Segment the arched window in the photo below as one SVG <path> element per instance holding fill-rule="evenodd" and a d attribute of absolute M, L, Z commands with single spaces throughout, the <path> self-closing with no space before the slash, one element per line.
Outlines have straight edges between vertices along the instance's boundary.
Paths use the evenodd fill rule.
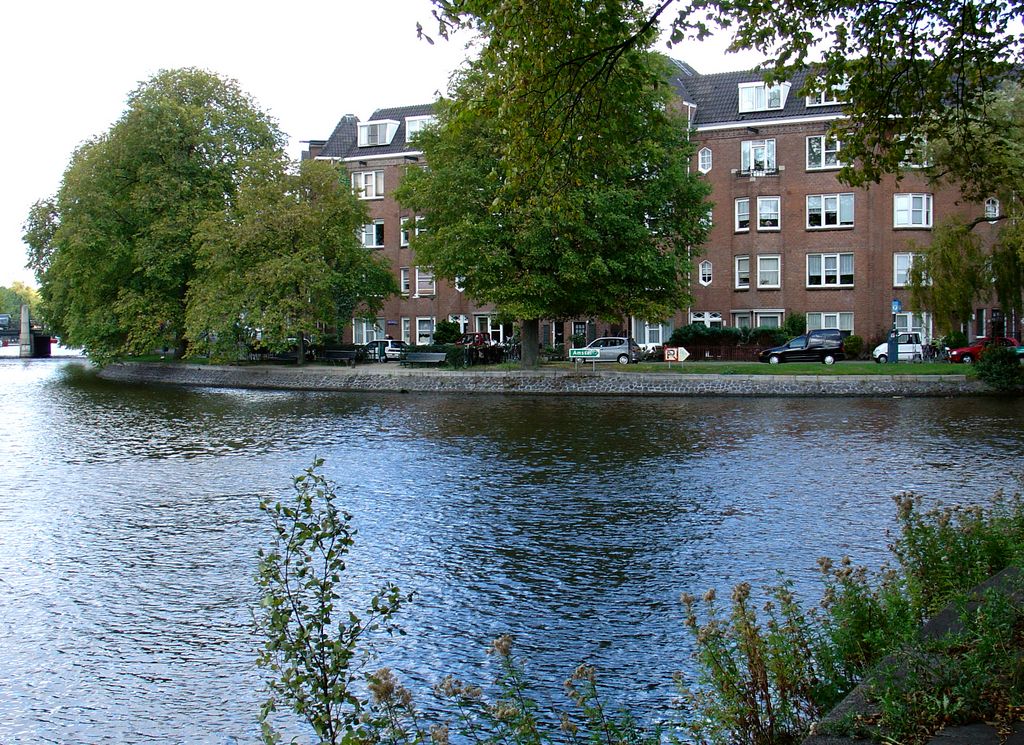
<path fill-rule="evenodd" d="M 1000 217 L 1000 204 L 998 198 L 991 197 L 986 199 L 984 204 L 985 216 L 991 222 L 993 222 Z"/>

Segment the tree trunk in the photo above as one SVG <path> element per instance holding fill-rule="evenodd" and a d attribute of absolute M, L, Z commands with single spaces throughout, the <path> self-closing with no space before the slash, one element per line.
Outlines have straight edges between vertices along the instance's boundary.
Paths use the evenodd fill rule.
<path fill-rule="evenodd" d="M 520 337 L 521 345 L 521 367 L 524 369 L 536 369 L 539 365 L 539 319 L 529 319 L 521 321 L 521 333 Z"/>
<path fill-rule="evenodd" d="M 296 362 L 299 367 L 305 363 L 305 336 L 303 332 L 298 332 L 297 356 Z"/>

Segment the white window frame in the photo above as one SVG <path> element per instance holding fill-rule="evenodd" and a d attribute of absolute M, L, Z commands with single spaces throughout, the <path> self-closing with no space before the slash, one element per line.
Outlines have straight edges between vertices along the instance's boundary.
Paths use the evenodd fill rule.
<path fill-rule="evenodd" d="M 708 328 L 720 328 L 724 326 L 724 321 L 721 312 L 705 311 L 691 311 L 689 314 L 689 323 L 703 325 Z"/>
<path fill-rule="evenodd" d="M 410 233 L 409 226 L 409 222 L 410 218 L 406 217 L 400 217 L 400 247 L 407 247 L 409 244 L 409 237 Z"/>
<path fill-rule="evenodd" d="M 777 231 L 781 230 L 781 196 L 765 196 L 763 197 L 757 197 L 757 232 Z M 763 221 L 774 219 L 775 225 L 767 224 Z M 774 209 L 771 207 L 774 203 Z"/>
<path fill-rule="evenodd" d="M 712 170 L 713 156 L 711 149 L 707 147 L 703 147 L 698 153 L 698 168 L 699 172 L 705 174 Z"/>
<path fill-rule="evenodd" d="M 854 313 L 847 311 L 813 311 L 806 313 L 806 327 L 807 331 L 828 328 L 838 328 L 839 330 L 848 332 L 852 334 L 854 330 Z"/>
<path fill-rule="evenodd" d="M 417 215 L 414 220 L 414 235 L 418 236 L 427 232 L 427 229 L 424 225 L 425 217 L 421 215 Z"/>
<path fill-rule="evenodd" d="M 854 252 L 835 252 L 833 253 L 808 253 L 806 259 L 806 287 L 810 289 L 848 288 L 854 286 Z M 817 263 L 817 272 L 812 275 L 812 267 Z M 844 264 L 849 268 L 849 272 L 843 272 Z M 819 277 L 819 282 L 813 282 L 812 277 Z M 848 276 L 849 280 L 845 282 L 843 280 L 844 276 Z"/>
<path fill-rule="evenodd" d="M 390 144 L 399 126 L 399 122 L 394 120 L 378 120 L 358 124 L 358 147 L 376 147 Z"/>
<path fill-rule="evenodd" d="M 385 325 L 386 323 L 384 318 L 377 318 L 373 320 L 362 318 L 352 318 L 353 332 L 353 344 L 363 344 L 380 339 L 385 338 Z"/>
<path fill-rule="evenodd" d="M 741 311 L 731 311 L 732 326 L 738 328 L 750 328 L 752 325 L 752 319 L 753 315 L 750 310 L 743 310 Z"/>
<path fill-rule="evenodd" d="M 844 167 L 840 155 L 842 148 L 841 141 L 828 135 L 806 136 L 806 170 L 832 170 Z M 815 141 L 819 143 L 819 149 L 820 159 L 818 163 L 812 162 L 812 145 Z"/>
<path fill-rule="evenodd" d="M 895 314 L 895 323 L 898 333 L 920 333 L 923 339 L 931 339 L 931 314 L 925 313 L 902 312 Z"/>
<path fill-rule="evenodd" d="M 933 199 L 931 193 L 898 193 L 893 195 L 893 228 L 928 229 L 932 227 L 933 221 Z"/>
<path fill-rule="evenodd" d="M 382 199 L 384 196 L 384 170 L 372 170 L 370 171 L 357 171 L 352 173 L 351 181 L 353 190 L 358 193 L 358 197 L 365 200 L 374 199 Z"/>
<path fill-rule="evenodd" d="M 432 343 L 434 330 L 436 325 L 434 316 L 416 317 L 416 345 L 424 345 Z M 429 333 L 423 333 L 427 325 L 429 328 Z M 424 336 L 426 339 L 424 342 Z"/>
<path fill-rule="evenodd" d="M 738 84 L 738 109 L 740 113 L 761 111 L 782 110 L 785 106 L 791 84 L 787 82 L 779 83 L 770 86 L 762 81 L 758 82 L 742 83 Z"/>
<path fill-rule="evenodd" d="M 750 282 L 750 255 L 738 255 L 734 257 L 734 289 L 749 289 L 751 285 Z M 742 264 L 745 264 L 745 270 L 740 268 Z M 745 282 L 742 280 L 745 272 Z"/>
<path fill-rule="evenodd" d="M 777 328 L 781 327 L 784 317 L 784 310 L 778 309 L 771 309 L 769 310 L 758 310 L 754 311 L 754 323 L 756 327 L 762 327 Z M 766 326 L 765 320 L 770 318 L 775 322 L 771 325 Z"/>
<path fill-rule="evenodd" d="M 430 297 L 436 295 L 436 278 L 431 267 L 416 266 L 416 283 L 415 287 L 416 291 L 414 297 Z"/>
<path fill-rule="evenodd" d="M 380 248 L 384 247 L 384 219 L 375 219 L 368 223 L 363 225 L 362 236 L 362 245 L 367 248 Z"/>
<path fill-rule="evenodd" d="M 893 287 L 907 287 L 909 280 L 909 274 L 914 262 L 919 254 L 908 252 L 898 252 L 893 254 Z"/>
<path fill-rule="evenodd" d="M 708 260 L 703 260 L 698 267 L 698 283 L 705 287 L 711 285 L 713 277 L 713 269 L 712 262 Z"/>
<path fill-rule="evenodd" d="M 400 319 L 401 327 L 401 340 L 407 344 L 411 343 L 411 317 L 403 317 Z"/>
<path fill-rule="evenodd" d="M 999 198 L 989 197 L 984 201 L 984 214 L 990 224 L 994 224 L 1001 215 Z"/>
<path fill-rule="evenodd" d="M 845 98 L 841 99 L 837 96 L 840 92 L 845 93 L 848 88 L 848 84 L 844 83 L 830 88 L 824 88 L 811 95 L 807 96 L 805 103 L 807 107 L 812 107 L 836 105 L 843 104 L 848 102 Z"/>
<path fill-rule="evenodd" d="M 419 133 L 426 127 L 432 124 L 436 121 L 436 117 L 432 115 L 420 115 L 405 118 L 406 131 L 406 143 L 412 142 Z"/>
<path fill-rule="evenodd" d="M 741 173 L 748 174 L 762 174 L 773 173 L 777 171 L 776 151 L 776 141 L 773 137 L 759 140 L 747 140 L 741 142 Z"/>
<path fill-rule="evenodd" d="M 641 321 L 637 325 L 640 336 L 643 344 L 656 345 L 663 345 L 671 335 L 672 329 L 670 324 L 664 321 L 656 323 L 645 321 Z"/>
<path fill-rule="evenodd" d="M 411 272 L 409 267 L 400 267 L 400 291 L 402 296 L 408 297 L 411 293 Z"/>
<path fill-rule="evenodd" d="M 749 232 L 750 228 L 750 197 L 739 198 L 734 201 L 734 228 L 735 232 Z M 741 227 L 742 217 L 745 213 L 746 225 Z M 741 205 L 745 207 L 745 211 L 741 209 Z"/>
<path fill-rule="evenodd" d="M 855 208 L 855 193 L 839 193 L 837 194 L 810 194 L 806 196 L 806 229 L 811 230 L 820 230 L 846 228 L 854 228 Z M 819 224 L 812 224 L 812 218 L 814 214 L 818 214 Z M 812 203 L 816 201 L 818 206 L 812 208 Z M 831 223 L 829 219 L 829 215 L 833 215 Z"/>
<path fill-rule="evenodd" d="M 781 288 L 782 278 L 782 271 L 781 264 L 782 258 L 781 254 L 766 254 L 757 256 L 757 285 L 758 289 L 777 289 Z M 774 283 L 765 279 L 765 274 L 776 274 Z M 775 269 L 768 268 L 771 262 L 775 262 Z"/>

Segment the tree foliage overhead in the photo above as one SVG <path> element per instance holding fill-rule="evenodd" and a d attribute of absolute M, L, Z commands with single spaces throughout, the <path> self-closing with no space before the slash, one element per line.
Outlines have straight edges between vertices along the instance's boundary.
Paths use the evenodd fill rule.
<path fill-rule="evenodd" d="M 129 95 L 125 112 L 107 133 L 85 143 L 74 153 L 55 199 L 38 202 L 28 217 L 25 237 L 40 285 L 49 325 L 70 344 L 84 347 L 95 360 L 121 354 L 143 353 L 158 347 L 184 348 L 185 293 L 195 274 L 194 233 L 209 212 L 222 210 L 235 192 L 245 161 L 258 150 L 280 150 L 284 139 L 274 122 L 233 82 L 194 68 L 160 72 Z"/>
<path fill-rule="evenodd" d="M 268 153 L 248 165 L 234 200 L 223 210 L 208 217 L 197 231 L 197 275 L 190 286 L 186 328 L 194 349 L 234 360 L 242 346 L 257 343 L 276 351 L 287 351 L 298 337 L 315 335 L 322 327 L 340 328 L 355 315 L 375 316 L 386 297 L 398 291 L 388 263 L 362 246 L 356 232 L 366 220 L 365 210 L 336 166 L 324 161 L 303 161 L 296 170 L 278 155 Z"/>
<path fill-rule="evenodd" d="M 641 4 L 625 0 L 591 3 L 513 1 L 476 2 L 440 3 L 451 21 L 473 26 L 485 39 L 479 58 L 455 80 L 451 99 L 438 104 L 439 125 L 423 133 L 418 143 L 430 168 L 411 170 L 400 188 L 398 198 L 408 207 L 426 212 L 428 231 L 413 242 L 419 260 L 450 280 L 459 279 L 470 296 L 530 323 L 542 318 L 633 315 L 659 320 L 685 304 L 690 251 L 700 246 L 706 236 L 707 186 L 687 169 L 692 152 L 685 120 L 674 112 L 665 61 L 646 50 L 656 37 Z M 607 45 L 625 36 L 637 37 L 609 66 L 602 52 Z"/>

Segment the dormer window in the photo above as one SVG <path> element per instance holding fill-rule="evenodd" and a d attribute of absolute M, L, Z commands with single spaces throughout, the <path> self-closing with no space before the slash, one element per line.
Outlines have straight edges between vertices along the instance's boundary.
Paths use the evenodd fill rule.
<path fill-rule="evenodd" d="M 406 117 L 405 121 L 406 127 L 406 142 L 412 142 L 415 137 L 426 127 L 432 124 L 436 121 L 435 117 L 431 115 Z"/>
<path fill-rule="evenodd" d="M 787 82 L 769 86 L 762 82 L 739 84 L 739 113 L 772 110 L 779 110 L 784 109 L 791 84 Z"/>
<path fill-rule="evenodd" d="M 990 197 L 984 201 L 984 207 L 985 217 L 992 223 L 998 220 L 1001 214 L 1000 209 L 1000 203 L 998 199 L 994 197 Z"/>
<path fill-rule="evenodd" d="M 846 95 L 848 87 L 848 83 L 842 83 L 830 88 L 823 88 L 806 97 L 806 106 L 810 107 L 819 106 L 838 105 L 847 102 Z M 824 81 L 819 81 L 820 85 Z"/>
<path fill-rule="evenodd" d="M 377 146 L 390 144 L 399 126 L 399 122 L 392 120 L 382 120 L 359 125 L 358 136 L 358 145 L 361 147 Z"/>

